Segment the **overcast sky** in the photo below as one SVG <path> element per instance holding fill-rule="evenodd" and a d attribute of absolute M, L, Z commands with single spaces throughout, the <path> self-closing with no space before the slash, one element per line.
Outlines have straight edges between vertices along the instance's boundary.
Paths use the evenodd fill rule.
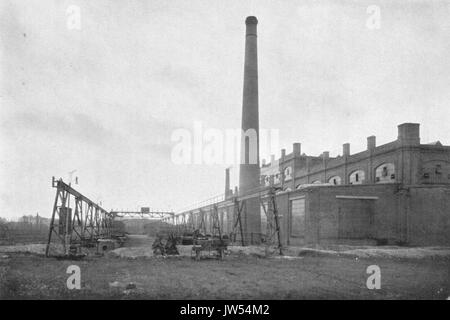
<path fill-rule="evenodd" d="M 326 150 L 335 156 L 341 153 L 343 143 L 350 142 L 352 153 L 365 150 L 367 136 L 377 135 L 377 145 L 396 140 L 398 123 L 420 122 L 422 142 L 440 141 L 450 145 L 450 3 L 446 1 L 325 1 L 316 0 L 268 1 L 154 1 L 148 0 L 120 1 L 39 0 L 35 1 L 2 1 L 0 5 L 1 130 L 0 135 L 0 217 L 12 218 L 31 213 L 50 217 L 55 191 L 51 186 L 51 176 L 67 178 L 72 169 L 79 178 L 77 189 L 106 208 L 136 209 L 141 206 L 175 210 L 224 192 L 224 165 L 176 165 L 171 159 L 171 135 L 178 127 L 192 130 L 195 121 L 199 121 L 206 127 L 218 129 L 239 128 L 241 116 L 245 21 L 247 15 L 256 15 L 259 21 L 258 32 L 260 124 L 262 128 L 279 130 L 279 147 L 291 152 L 293 142 L 302 142 L 302 152 L 316 156 Z M 367 20 L 374 17 L 371 5 L 380 7 L 380 27 Z M 75 24 L 73 6 L 80 9 L 80 28 Z M 232 167 L 234 185 L 237 171 Z"/>

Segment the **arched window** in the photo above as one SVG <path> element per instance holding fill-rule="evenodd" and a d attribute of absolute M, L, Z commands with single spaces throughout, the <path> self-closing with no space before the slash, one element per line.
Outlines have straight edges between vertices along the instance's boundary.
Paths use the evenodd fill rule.
<path fill-rule="evenodd" d="M 353 172 L 352 172 L 349 177 L 349 183 L 352 184 L 361 184 L 364 182 L 365 178 L 365 172 L 362 170 L 357 170 Z"/>
<path fill-rule="evenodd" d="M 375 182 L 378 183 L 392 183 L 396 181 L 395 171 L 395 167 L 394 164 L 390 163 L 384 163 L 376 168 L 375 171 Z"/>
<path fill-rule="evenodd" d="M 291 176 L 292 170 L 292 168 L 290 167 L 286 167 L 284 170 L 284 180 L 287 181 L 291 180 L 292 178 L 292 174 Z"/>
<path fill-rule="evenodd" d="M 328 183 L 332 184 L 333 185 L 341 185 L 342 181 L 340 176 L 333 176 L 329 178 Z"/>

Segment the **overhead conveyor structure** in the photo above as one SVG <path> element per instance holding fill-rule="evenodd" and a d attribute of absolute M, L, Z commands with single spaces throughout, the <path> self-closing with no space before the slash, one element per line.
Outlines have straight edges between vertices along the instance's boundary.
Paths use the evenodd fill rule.
<path fill-rule="evenodd" d="M 103 208 L 67 184 L 62 179 L 56 180 L 53 176 L 52 181 L 52 187 L 56 189 L 56 195 L 53 208 L 49 231 L 48 240 L 46 248 L 46 256 L 49 256 L 49 252 L 52 241 L 52 236 L 56 236 L 62 243 L 64 254 L 67 255 L 72 250 L 77 247 L 86 246 L 93 246 L 98 239 L 111 237 L 114 215 Z"/>
<path fill-rule="evenodd" d="M 174 216 L 174 212 L 159 210 L 152 210 L 147 207 L 141 208 L 141 211 L 126 211 L 122 210 L 108 211 L 73 188 L 70 184 L 66 184 L 62 179 L 56 180 L 53 176 L 52 181 L 52 187 L 56 189 L 56 193 L 50 225 L 45 255 L 49 257 L 51 244 L 59 241 L 62 244 L 64 256 L 75 253 L 82 247 L 95 247 L 100 239 L 110 239 L 114 238 L 114 220 L 122 218 L 131 218 L 133 217 L 155 219 L 161 219 Z"/>

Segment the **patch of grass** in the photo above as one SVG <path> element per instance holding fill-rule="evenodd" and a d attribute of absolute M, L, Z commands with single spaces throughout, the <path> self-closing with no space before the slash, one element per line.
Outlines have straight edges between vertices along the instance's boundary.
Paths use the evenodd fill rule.
<path fill-rule="evenodd" d="M 188 257 L 177 259 L 158 259 L 154 258 L 134 260 L 104 257 L 92 257 L 79 261 L 67 261 L 31 255 L 13 254 L 7 263 L 8 271 L 4 272 L 0 284 L 0 298 L 5 299 L 260 299 L 357 298 L 374 299 L 387 298 L 418 297 L 437 298 L 431 293 L 442 287 L 447 295 L 445 284 L 448 279 L 448 265 L 441 262 L 426 261 L 402 262 L 385 260 L 380 264 L 383 274 L 383 290 L 368 290 L 365 286 L 366 276 L 366 267 L 371 264 L 377 264 L 381 261 L 365 259 L 364 261 L 338 257 L 320 257 L 306 256 L 301 259 L 268 259 L 245 256 L 229 255 L 222 261 L 211 259 L 196 261 Z M 81 290 L 67 290 L 66 281 L 69 276 L 66 272 L 68 266 L 75 264 L 81 268 Z M 125 286 L 115 287 L 109 285 L 117 280 Z M 129 290 L 124 289 L 128 283 L 133 283 L 137 286 Z"/>
<path fill-rule="evenodd" d="M 0 285 L 0 295 L 1 299 L 5 299 L 12 298 L 18 295 L 20 292 L 21 283 L 20 280 L 14 277 L 8 278 L 10 277 L 3 279 L 2 283 Z"/>

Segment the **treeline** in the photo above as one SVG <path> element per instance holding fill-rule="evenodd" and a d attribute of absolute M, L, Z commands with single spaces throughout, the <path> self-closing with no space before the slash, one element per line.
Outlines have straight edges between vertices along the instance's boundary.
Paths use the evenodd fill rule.
<path fill-rule="evenodd" d="M 5 245 L 23 243 L 38 243 L 47 241 L 50 219 L 42 217 L 38 215 L 24 215 L 16 221 L 9 221 L 3 218 L 0 218 L 0 244 Z"/>

